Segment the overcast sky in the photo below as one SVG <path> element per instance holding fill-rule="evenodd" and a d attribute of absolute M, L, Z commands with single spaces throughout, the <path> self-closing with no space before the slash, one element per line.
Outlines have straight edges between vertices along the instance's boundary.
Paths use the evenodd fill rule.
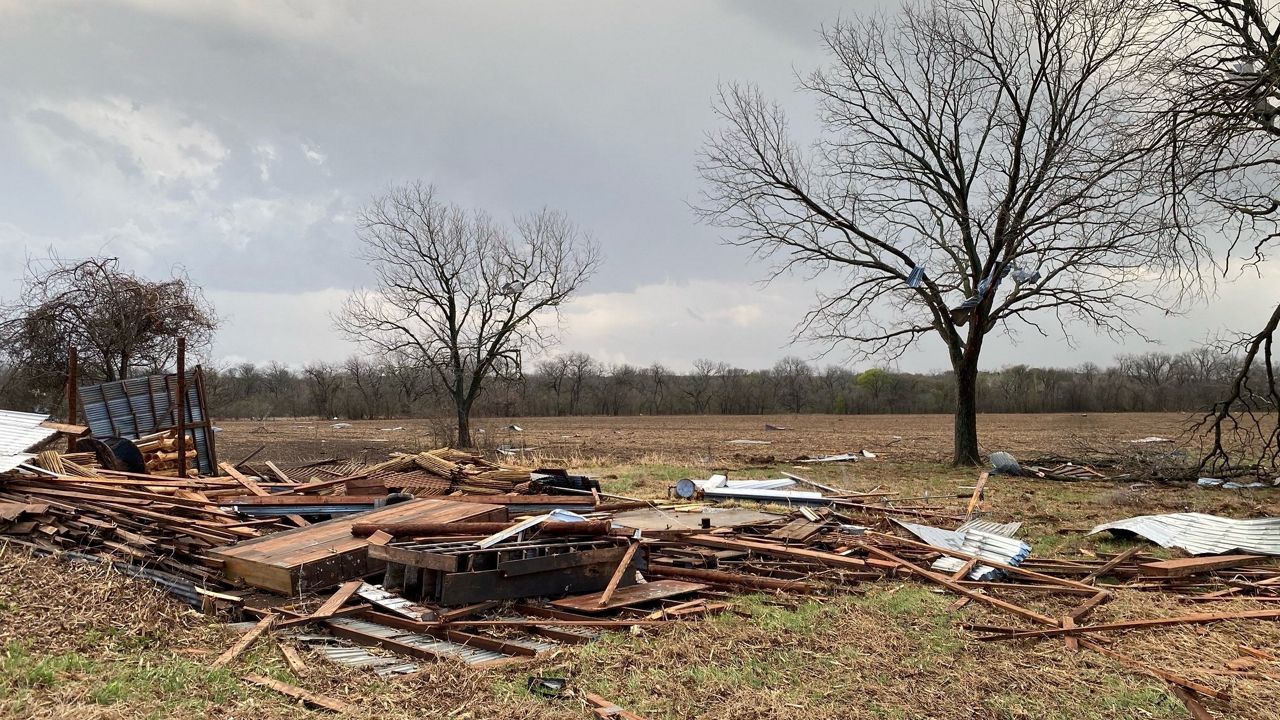
<path fill-rule="evenodd" d="M 699 190 L 694 156 L 714 122 L 710 99 L 718 80 L 752 81 L 783 104 L 802 126 L 814 116 L 811 99 L 795 91 L 795 70 L 808 71 L 823 62 L 816 29 L 840 16 L 874 11 L 880 3 L 785 0 L 430 2 L 107 0 L 79 3 L 0 0 L 0 264 L 0 299 L 16 294 L 24 258 L 55 250 L 64 257 L 115 254 L 139 274 L 163 275 L 179 264 L 203 287 L 225 321 L 212 354 L 220 362 L 339 360 L 357 351 L 332 330 L 330 314 L 347 293 L 369 281 L 368 269 L 354 259 L 353 215 L 391 183 L 419 179 L 435 184 L 446 199 L 506 217 L 546 206 L 564 211 L 599 240 L 607 260 L 584 294 L 565 308 L 562 351 L 582 350 L 606 361 L 686 367 L 700 356 L 760 368 L 788 354 L 813 357 L 821 348 L 790 345 L 790 332 L 812 300 L 812 286 L 797 277 L 759 286 L 765 268 L 751 263 L 746 251 L 721 245 L 721 231 L 698 224 L 689 209 Z M 1224 285 L 1213 304 L 1180 317 L 1153 312 L 1140 323 L 1164 344 L 1122 343 L 1081 328 L 1074 349 L 1057 337 L 988 340 L 988 367 L 1017 363 L 1067 366 L 1149 349 L 1181 350 L 1211 335 L 1260 324 L 1280 275 Z M 940 343 L 930 340 L 897 363 L 906 371 L 945 367 Z M 821 362 L 840 362 L 838 349 Z"/>

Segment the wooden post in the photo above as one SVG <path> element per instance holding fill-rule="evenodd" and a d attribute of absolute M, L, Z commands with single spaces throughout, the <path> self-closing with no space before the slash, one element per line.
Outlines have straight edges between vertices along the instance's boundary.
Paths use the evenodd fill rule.
<path fill-rule="evenodd" d="M 67 380 L 66 394 L 67 404 L 67 423 L 75 426 L 77 419 L 78 389 L 78 358 L 76 346 L 69 346 L 68 351 Z M 77 440 L 74 436 L 68 435 L 67 442 L 67 450 L 74 453 Z"/>
<path fill-rule="evenodd" d="M 179 337 L 177 343 L 177 371 L 176 394 L 177 430 L 177 474 L 179 478 L 186 478 L 186 399 L 185 366 L 186 337 Z"/>

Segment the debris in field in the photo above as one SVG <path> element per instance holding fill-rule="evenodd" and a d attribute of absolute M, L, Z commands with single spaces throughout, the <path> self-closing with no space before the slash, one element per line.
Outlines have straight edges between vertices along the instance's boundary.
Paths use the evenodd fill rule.
<path fill-rule="evenodd" d="M 725 441 L 729 444 L 744 445 L 767 445 L 771 444 L 771 441 L 767 441 L 747 439 L 736 439 Z"/>
<path fill-rule="evenodd" d="M 1172 514 L 1140 516 L 1096 526 L 1088 534 L 1092 535 L 1109 529 L 1113 534 L 1126 533 L 1137 534 L 1164 547 L 1182 549 L 1193 555 L 1221 554 L 1239 550 L 1245 552 L 1280 556 L 1280 518 L 1234 519 L 1199 513 L 1174 513 Z"/>
<path fill-rule="evenodd" d="M 991 453 L 989 460 L 993 467 L 993 472 L 1007 475 L 1020 476 L 1025 473 L 1015 458 L 1009 453 L 999 451 Z"/>
<path fill-rule="evenodd" d="M 593 716 L 599 720 L 648 720 L 642 716 L 624 709 L 598 695 L 588 693 L 583 696 L 593 707 Z"/>
<path fill-rule="evenodd" d="M 964 552 L 982 559 L 1016 567 L 1030 555 L 1031 547 L 1023 542 L 1013 539 L 1013 535 L 1020 527 L 1021 523 L 998 524 L 985 521 L 969 521 L 953 531 L 902 521 L 895 519 L 896 523 L 931 546 Z M 969 566 L 968 578 L 985 582 L 996 579 L 1003 574 L 997 568 L 985 565 Z M 932 570 L 953 574 L 964 568 L 966 564 L 957 558 L 944 556 L 933 563 Z"/>
<path fill-rule="evenodd" d="M 306 704 L 341 714 L 351 715 L 357 713 L 357 709 L 348 703 L 320 694 L 311 692 L 290 684 L 271 678 L 255 674 L 247 674 L 242 678 L 247 682 L 267 688 L 302 701 Z"/>
<path fill-rule="evenodd" d="M 1197 485 L 1204 487 L 1215 487 L 1228 490 L 1249 489 L 1259 489 L 1272 487 L 1264 483 L 1257 481 L 1251 483 L 1245 484 L 1239 482 L 1222 480 L 1222 479 L 1202 477 L 1197 480 Z"/>
<path fill-rule="evenodd" d="M 526 685 L 528 689 L 532 694 L 544 697 L 559 697 L 566 689 L 568 684 L 566 679 L 559 677 L 529 676 L 526 681 Z"/>
<path fill-rule="evenodd" d="M 812 458 L 805 457 L 797 458 L 795 462 L 807 464 L 832 463 L 843 462 L 856 462 L 860 456 L 850 453 L 842 453 Z"/>
<path fill-rule="evenodd" d="M 1155 436 L 1150 436 L 1129 441 L 1132 444 L 1168 443 L 1173 441 L 1167 438 Z"/>
<path fill-rule="evenodd" d="M 347 429 L 352 427 L 352 423 L 341 422 L 330 425 L 332 429 Z"/>
<path fill-rule="evenodd" d="M 765 431 L 788 431 L 792 428 L 786 426 L 767 423 L 763 425 Z"/>
<path fill-rule="evenodd" d="M 866 449 L 861 449 L 860 454 L 865 458 L 873 459 L 878 457 L 876 453 Z"/>

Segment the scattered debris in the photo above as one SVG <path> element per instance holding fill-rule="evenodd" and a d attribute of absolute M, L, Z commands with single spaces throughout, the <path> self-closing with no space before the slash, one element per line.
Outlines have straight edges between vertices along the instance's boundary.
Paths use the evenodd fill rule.
<path fill-rule="evenodd" d="M 1174 513 L 1172 514 L 1140 516 L 1096 526 L 1088 534 L 1095 534 L 1106 530 L 1115 533 L 1129 533 L 1139 535 L 1164 547 L 1182 549 L 1193 555 L 1217 554 L 1238 551 L 1280 556 L 1280 518 L 1234 519 L 1199 513 Z"/>

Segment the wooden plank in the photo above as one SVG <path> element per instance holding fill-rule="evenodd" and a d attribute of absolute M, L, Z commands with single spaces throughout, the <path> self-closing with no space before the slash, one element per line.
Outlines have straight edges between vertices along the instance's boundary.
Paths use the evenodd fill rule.
<path fill-rule="evenodd" d="M 615 556 L 612 562 L 560 569 L 546 572 L 508 576 L 500 570 L 446 573 L 440 580 L 439 603 L 446 606 L 472 603 L 488 600 L 502 600 L 593 592 L 606 588 L 617 561 Z M 640 557 L 631 560 L 632 570 L 638 569 Z M 633 574 L 624 584 L 630 585 L 635 582 Z"/>
<path fill-rule="evenodd" d="M 337 713 L 353 715 L 359 711 L 355 706 L 328 696 L 312 692 L 275 679 L 255 674 L 248 674 L 242 677 L 247 682 L 267 688 L 302 701 L 307 704 Z"/>
<path fill-rule="evenodd" d="M 340 586 L 310 617 L 314 619 L 320 619 L 330 617 L 349 600 L 365 582 L 359 579 L 347 582 Z"/>
<path fill-rule="evenodd" d="M 640 545 L 639 541 L 633 541 L 629 545 L 600 596 L 599 607 L 606 607 L 613 597 L 625 575 L 629 571 L 633 573 L 632 561 Z"/>
<path fill-rule="evenodd" d="M 1245 619 L 1256 620 L 1280 620 L 1280 611 L 1269 610 L 1213 614 L 1198 614 L 1081 626 L 1070 628 L 1057 628 L 1038 630 L 1018 630 L 1005 634 L 1000 634 L 979 638 L 983 640 L 1003 640 L 1036 638 L 1085 634 L 1087 633 L 1165 627 L 1178 625 L 1201 624 Z"/>
<path fill-rule="evenodd" d="M 279 647 L 290 669 L 296 676 L 303 677 L 309 673 L 309 668 L 302 658 L 300 653 L 291 645 L 287 644 L 280 644 Z"/>
<path fill-rule="evenodd" d="M 1112 595 L 1106 591 L 1100 591 L 1072 610 L 1067 616 L 1073 621 L 1078 621 L 1082 619 L 1097 607 L 1111 599 Z"/>
<path fill-rule="evenodd" d="M 241 473 L 228 463 L 224 462 L 218 465 L 221 470 L 245 487 L 254 495 L 259 496 L 266 496 L 270 494 L 258 485 L 255 481 Z M 299 527 L 306 527 L 311 524 L 299 515 L 288 515 L 287 518 L 291 522 Z"/>
<path fill-rule="evenodd" d="M 780 540 L 801 543 L 819 532 L 822 527 L 822 523 L 810 521 L 806 518 L 797 518 L 768 534 L 767 537 Z"/>
<path fill-rule="evenodd" d="M 553 601 L 550 605 L 572 611 L 592 613 L 665 598 L 683 595 L 708 589 L 708 585 L 675 580 L 659 580 L 643 584 L 634 585 L 617 590 L 608 604 L 603 606 L 599 603 L 602 593 L 575 596 Z"/>
<path fill-rule="evenodd" d="M 278 617 L 276 614 L 268 614 L 249 630 L 244 633 L 239 639 L 212 663 L 213 668 L 221 668 L 233 661 L 264 633 L 268 630 Z"/>
<path fill-rule="evenodd" d="M 525 558 L 500 562 L 497 567 L 505 576 L 512 576 L 602 564 L 616 565 L 627 551 L 623 546 L 565 552 L 541 557 Z"/>
<path fill-rule="evenodd" d="M 1127 549 L 1112 559 L 1096 570 L 1087 575 L 1081 582 L 1086 583 L 1090 583 L 1099 578 L 1105 576 L 1111 571 L 1128 560 L 1137 553 L 1140 549 L 1136 546 Z"/>
<path fill-rule="evenodd" d="M 829 566 L 853 570 L 864 571 L 876 565 L 863 560 L 827 552 L 724 537 L 703 534 L 690 536 L 684 539 L 684 543 L 709 547 L 753 552 L 763 555 L 809 561 Z M 882 562 L 878 567 L 886 567 Z"/>
<path fill-rule="evenodd" d="M 685 568 L 664 564 L 660 565 L 651 563 L 645 573 L 647 577 L 667 577 L 707 583 L 718 586 L 739 587 L 758 590 L 784 591 L 798 593 L 815 593 L 823 590 L 820 585 L 799 580 L 781 579 L 755 575 L 697 568 Z"/>
<path fill-rule="evenodd" d="M 972 515 L 981 500 L 983 496 L 984 490 L 990 474 L 988 471 L 983 471 L 980 475 L 974 489 L 966 509 L 966 516 Z"/>
<path fill-rule="evenodd" d="M 1144 576 L 1165 577 L 1184 577 L 1210 571 L 1234 567 L 1265 559 L 1262 555 L 1227 555 L 1221 556 L 1186 558 L 1139 564 L 1139 573 Z"/>

